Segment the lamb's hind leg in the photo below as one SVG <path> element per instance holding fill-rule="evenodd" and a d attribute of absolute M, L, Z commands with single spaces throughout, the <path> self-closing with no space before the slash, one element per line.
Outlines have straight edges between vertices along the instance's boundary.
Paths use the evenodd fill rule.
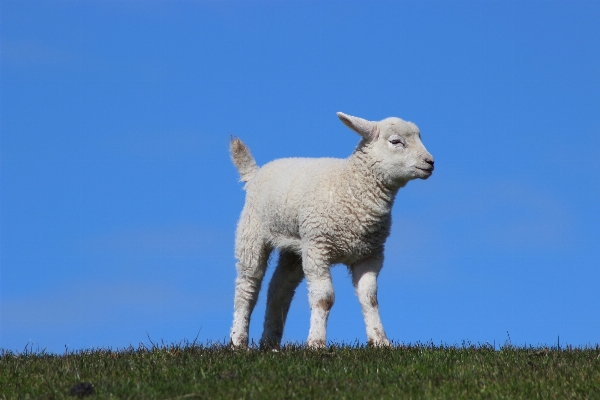
<path fill-rule="evenodd" d="M 377 296 L 377 277 L 383 263 L 383 255 L 366 259 L 350 266 L 352 277 L 352 281 L 362 309 L 366 326 L 368 344 L 378 346 L 389 346 L 390 343 L 385 334 L 380 317 Z"/>
<path fill-rule="evenodd" d="M 300 256 L 294 253 L 287 251 L 281 251 L 280 253 L 277 267 L 274 273 L 269 286 L 263 333 L 261 340 L 261 347 L 270 348 L 277 348 L 280 344 L 287 315 L 296 289 L 304 277 L 302 266 L 302 260 Z"/>
<path fill-rule="evenodd" d="M 234 303 L 234 318 L 231 330 L 231 344 L 235 347 L 244 347 L 248 345 L 248 334 L 251 314 L 255 306 L 264 276 L 269 256 L 272 249 L 263 241 L 250 235 L 244 235 L 244 229 L 239 227 L 236 242 L 237 274 Z"/>

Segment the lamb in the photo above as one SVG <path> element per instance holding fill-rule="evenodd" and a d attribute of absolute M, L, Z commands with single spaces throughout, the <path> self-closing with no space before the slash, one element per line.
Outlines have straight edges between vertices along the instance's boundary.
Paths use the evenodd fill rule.
<path fill-rule="evenodd" d="M 237 138 L 232 138 L 230 145 L 231 157 L 245 185 L 246 199 L 237 227 L 235 250 L 237 273 L 234 303 L 234 318 L 231 330 L 231 346 L 247 348 L 250 318 L 257 299 L 270 254 L 276 247 L 279 251 L 279 259 L 268 289 L 267 304 L 261 347 L 277 348 L 280 344 L 288 311 L 296 289 L 303 278 L 307 279 L 311 316 L 307 345 L 315 349 L 326 346 L 326 327 L 329 313 L 335 301 L 330 271 L 331 265 L 341 263 L 347 266 L 364 315 L 368 344 L 376 346 L 390 346 L 380 318 L 377 297 L 377 278 L 384 261 L 384 245 L 391 229 L 391 211 L 397 191 L 415 178 L 426 179 L 433 173 L 434 159 L 421 142 L 420 132 L 415 124 L 393 117 L 376 122 L 337 112 L 342 123 L 363 137 L 354 151 L 347 159 L 321 158 L 289 158 L 272 161 L 259 168 L 245 144 Z"/>

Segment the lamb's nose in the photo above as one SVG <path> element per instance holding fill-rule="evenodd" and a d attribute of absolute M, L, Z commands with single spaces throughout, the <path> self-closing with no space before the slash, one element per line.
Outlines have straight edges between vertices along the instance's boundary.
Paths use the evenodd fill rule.
<path fill-rule="evenodd" d="M 429 159 L 425 159 L 425 162 L 429 164 L 433 167 L 434 165 L 434 160 Z"/>

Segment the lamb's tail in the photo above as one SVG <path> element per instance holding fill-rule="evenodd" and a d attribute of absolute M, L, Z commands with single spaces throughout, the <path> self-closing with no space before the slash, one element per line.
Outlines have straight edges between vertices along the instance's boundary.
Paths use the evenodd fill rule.
<path fill-rule="evenodd" d="M 233 162 L 240 174 L 240 181 L 245 182 L 249 181 L 259 169 L 247 146 L 237 137 L 232 137 L 230 143 L 230 154 Z"/>

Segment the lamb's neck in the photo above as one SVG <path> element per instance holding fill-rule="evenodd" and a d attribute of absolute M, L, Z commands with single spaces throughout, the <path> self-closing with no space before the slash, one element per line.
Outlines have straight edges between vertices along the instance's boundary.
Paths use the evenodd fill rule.
<path fill-rule="evenodd" d="M 367 208 L 371 213 L 379 215 L 385 215 L 390 213 L 396 195 L 401 186 L 393 186 L 386 184 L 382 177 L 378 176 L 373 168 L 373 161 L 364 150 L 359 147 L 348 159 L 349 170 L 348 179 L 348 185 L 355 198 L 360 199 L 362 206 Z"/>

